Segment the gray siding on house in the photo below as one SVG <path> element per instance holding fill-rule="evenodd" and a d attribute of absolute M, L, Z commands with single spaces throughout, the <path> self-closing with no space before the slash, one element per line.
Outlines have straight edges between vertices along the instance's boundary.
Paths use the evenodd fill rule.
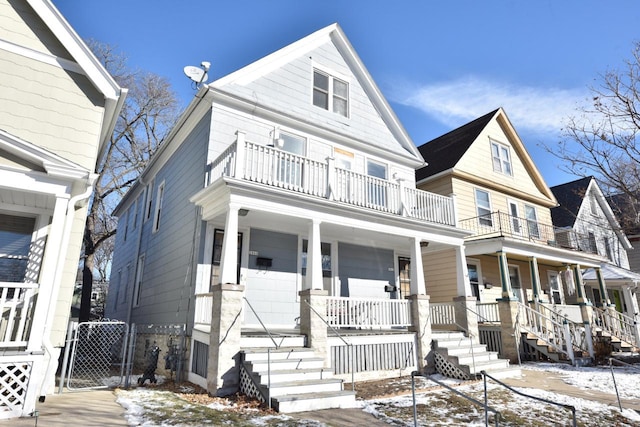
<path fill-rule="evenodd" d="M 355 138 L 366 141 L 372 145 L 394 151 L 405 150 L 397 142 L 373 105 L 360 84 L 353 75 L 344 59 L 332 43 L 328 41 L 324 45 L 293 59 L 288 63 L 247 84 L 230 84 L 223 87 L 224 90 L 295 117 L 299 117 L 308 123 L 316 123 L 350 135 Z M 312 84 L 314 67 L 330 74 L 333 72 L 335 77 L 348 80 L 349 85 L 349 118 L 312 105 Z"/>
<path fill-rule="evenodd" d="M 248 277 L 246 291 L 246 298 L 265 324 L 288 325 L 295 325 L 295 319 L 299 316 L 299 304 L 297 300 L 298 240 L 298 235 L 287 234 L 257 229 L 251 229 L 250 236 L 250 252 Z M 259 323 L 250 309 L 245 311 L 245 324 L 256 324 Z M 261 267 L 257 265 L 257 258 L 269 258 L 272 262 L 271 267 Z"/>
<path fill-rule="evenodd" d="M 375 248 L 356 245 L 340 242 L 338 248 L 339 264 L 339 277 L 341 285 L 341 296 L 359 297 L 363 296 L 374 297 L 389 297 L 384 289 L 384 285 L 391 285 L 395 284 L 394 251 L 387 249 Z"/>
<path fill-rule="evenodd" d="M 117 289 L 110 287 L 107 308 L 107 316 L 126 320 L 130 295 L 135 283 L 136 251 L 139 227 L 143 227 L 140 242 L 139 255 L 145 254 L 144 272 L 140 292 L 140 305 L 132 309 L 131 321 L 140 324 L 191 323 L 193 315 L 192 289 L 193 273 L 192 264 L 200 252 L 196 233 L 201 223 L 197 216 L 197 209 L 188 198 L 203 188 L 207 148 L 209 136 L 209 116 L 207 115 L 196 126 L 172 157 L 158 172 L 154 178 L 151 193 L 153 200 L 151 217 L 145 221 L 143 197 L 138 198 L 138 225 L 135 230 L 129 225 L 125 242 L 124 232 L 131 207 L 119 218 L 118 231 L 112 270 L 112 284 L 118 282 L 118 271 L 122 271 Z M 164 194 L 158 232 L 153 231 L 155 210 L 157 205 L 157 190 L 164 181 Z M 128 288 L 129 292 L 125 304 L 121 293 Z M 132 264 L 129 275 L 125 277 L 126 265 Z M 120 301 L 114 302 L 116 292 L 120 294 Z"/>

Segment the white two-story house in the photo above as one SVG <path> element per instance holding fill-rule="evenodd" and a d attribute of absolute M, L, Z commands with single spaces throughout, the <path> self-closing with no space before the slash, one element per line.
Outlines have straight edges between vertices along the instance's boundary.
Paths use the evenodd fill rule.
<path fill-rule="evenodd" d="M 427 300 L 430 273 L 423 270 L 423 260 L 444 252 L 457 270 L 438 277 L 439 284 L 453 287 L 455 295 L 471 296 L 465 272 L 463 238 L 469 233 L 457 228 L 454 198 L 415 189 L 415 170 L 425 162 L 338 25 L 334 24 L 318 31 L 223 78 L 202 86 L 144 173 L 115 210 L 119 221 L 106 316 L 139 324 L 183 324 L 190 344 L 185 359 L 190 379 L 221 395 L 238 389 L 237 355 L 250 331 L 272 334 L 284 330 L 295 332 L 330 366 L 344 343 L 332 344 L 331 330 L 350 328 L 377 330 L 418 329 L 409 300 L 415 298 L 414 310 Z M 391 353 L 375 368 L 377 362 L 367 361 L 370 370 L 387 370 L 422 365 L 431 342 L 422 328 L 424 342 L 415 346 L 416 334 L 371 339 L 364 346 Z"/>

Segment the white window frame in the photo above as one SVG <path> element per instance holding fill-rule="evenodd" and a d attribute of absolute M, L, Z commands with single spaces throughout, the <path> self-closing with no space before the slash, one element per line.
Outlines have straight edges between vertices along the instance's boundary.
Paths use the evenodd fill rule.
<path fill-rule="evenodd" d="M 153 229 L 153 233 L 159 231 L 162 210 L 163 206 L 163 202 L 165 190 L 165 181 L 163 180 L 158 186 L 156 193 L 156 199 L 154 213 Z"/>
<path fill-rule="evenodd" d="M 512 199 L 507 199 L 507 203 L 509 210 L 510 219 L 513 230 L 512 230 L 515 235 L 522 235 L 522 226 L 519 214 L 519 206 L 518 202 Z"/>
<path fill-rule="evenodd" d="M 140 297 L 142 281 L 143 274 L 144 270 L 145 254 L 141 254 L 138 259 L 138 263 L 136 269 L 136 274 L 134 286 L 133 299 L 133 307 L 138 307 L 140 302 Z"/>
<path fill-rule="evenodd" d="M 139 197 L 134 201 L 133 208 L 133 215 L 132 226 L 132 230 L 135 230 L 137 226 L 138 218 L 138 201 Z"/>
<path fill-rule="evenodd" d="M 348 80 L 337 77 L 330 72 L 324 71 L 314 66 L 312 77 L 312 104 L 327 111 L 333 112 L 347 118 L 350 116 L 350 84 Z M 315 85 L 315 77 L 316 73 L 327 77 L 328 81 L 328 88 L 323 88 Z M 327 103 L 326 108 L 324 105 L 320 105 L 315 102 L 315 96 L 316 91 L 325 94 L 327 98 Z M 346 98 L 340 95 L 335 92 L 335 81 L 342 83 L 346 86 Z M 344 113 L 337 111 L 335 99 L 343 100 L 346 103 L 346 107 Z"/>
<path fill-rule="evenodd" d="M 554 293 L 556 293 L 559 295 L 560 305 L 564 305 L 564 297 L 562 285 L 562 281 L 560 272 L 556 271 L 547 271 L 547 276 L 549 288 L 549 295 L 550 303 L 555 304 L 559 304 L 555 302 Z M 558 289 L 554 289 L 552 284 L 553 280 L 551 279 L 555 276 Z"/>
<path fill-rule="evenodd" d="M 476 210 L 478 221 L 481 226 L 485 226 L 492 227 L 493 225 L 491 196 L 490 192 L 479 188 L 475 188 L 474 191 Z M 489 206 L 488 207 L 480 206 L 478 195 L 479 193 L 483 193 L 487 195 L 487 198 Z M 481 209 L 488 211 L 485 213 L 481 213 Z"/>
<path fill-rule="evenodd" d="M 144 216 L 144 222 L 145 222 L 150 219 L 152 210 L 153 203 L 153 199 L 152 195 L 153 195 L 154 180 L 152 180 L 150 184 L 147 185 L 146 192 L 146 200 Z"/>
<path fill-rule="evenodd" d="M 472 264 L 476 269 L 478 277 L 478 293 L 477 302 L 480 303 L 482 302 L 482 297 L 484 286 L 484 280 L 482 274 L 481 261 L 477 259 L 473 258 L 467 258 L 466 261 L 467 267 Z M 469 282 L 471 287 L 471 281 L 469 276 Z M 473 293 L 473 286 L 472 291 Z"/>
<path fill-rule="evenodd" d="M 508 264 L 508 271 L 511 288 L 513 295 L 518 298 L 521 303 L 526 304 L 527 297 L 526 290 L 522 286 L 522 277 L 519 265 L 512 264 Z M 518 286 L 514 286 L 514 284 L 511 278 L 511 271 L 512 267 L 514 269 L 517 275 L 518 282 Z M 517 295 L 515 289 L 520 289 Z"/>
<path fill-rule="evenodd" d="M 529 236 L 537 239 L 541 239 L 540 225 L 538 219 L 537 210 L 535 206 L 525 204 L 525 217 L 527 225 L 527 231 Z M 533 218 L 528 217 L 530 212 L 533 212 Z"/>
<path fill-rule="evenodd" d="M 491 146 L 491 152 L 493 168 L 494 171 L 501 173 L 507 176 L 513 176 L 513 165 L 511 159 L 510 148 L 509 146 L 491 139 L 490 138 Z"/>

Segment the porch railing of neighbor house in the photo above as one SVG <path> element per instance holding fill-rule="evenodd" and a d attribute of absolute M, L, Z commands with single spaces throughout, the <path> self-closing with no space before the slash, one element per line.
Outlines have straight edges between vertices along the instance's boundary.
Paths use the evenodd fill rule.
<path fill-rule="evenodd" d="M 454 202 L 452 197 L 443 196 L 413 188 L 405 187 L 401 179 L 396 182 L 378 178 L 336 167 L 333 160 L 319 161 L 287 152 L 274 147 L 248 142 L 239 134 L 238 140 L 229 146 L 208 168 L 208 183 L 210 184 L 223 177 L 231 177 L 271 186 L 326 199 L 331 199 L 345 204 L 440 224 L 452 225 L 456 223 Z"/>
<path fill-rule="evenodd" d="M 560 322 L 567 319 L 575 323 L 581 323 L 583 322 L 581 309 L 579 305 L 568 305 L 550 304 L 538 303 L 537 308 L 545 314 L 549 313 L 549 317 L 555 316 L 554 319 Z"/>
<path fill-rule="evenodd" d="M 206 293 L 199 293 L 195 295 L 195 304 L 194 325 L 204 325 L 208 326 L 211 325 L 212 313 L 213 293 L 210 292 Z"/>
<path fill-rule="evenodd" d="M 597 253 L 595 242 L 592 236 L 578 233 L 572 230 L 560 228 L 540 222 L 535 219 L 522 218 L 498 211 L 458 221 L 460 227 L 474 232 L 473 237 L 507 237 L 538 242 L 552 246 L 592 253 Z"/>
<path fill-rule="evenodd" d="M 431 326 L 453 326 L 456 324 L 455 307 L 453 303 L 445 303 L 429 303 Z"/>
<path fill-rule="evenodd" d="M 30 324 L 38 284 L 34 283 L 26 283 L 0 282 L 0 349 L 15 349 L 26 348 L 28 344 Z"/>
<path fill-rule="evenodd" d="M 500 323 L 499 306 L 497 302 L 492 303 L 477 303 L 476 307 L 478 316 L 478 322 L 482 322 L 484 323 L 488 322 L 493 323 Z"/>
<path fill-rule="evenodd" d="M 519 325 L 522 330 L 531 333 L 551 347 L 557 352 L 566 354 L 572 362 L 575 359 L 574 350 L 578 350 L 584 353 L 591 353 L 587 340 L 587 332 L 584 324 L 580 324 L 570 321 L 565 318 L 561 322 L 523 304 L 518 302 L 518 313 Z"/>
<path fill-rule="evenodd" d="M 327 298 L 327 320 L 330 327 L 342 328 L 385 329 L 397 327 L 407 327 L 411 325 L 410 306 L 410 300 L 367 299 L 363 298 L 337 297 L 331 296 Z"/>
<path fill-rule="evenodd" d="M 640 347 L 640 337 L 638 337 L 638 326 L 634 319 L 622 313 L 611 310 L 605 310 L 594 306 L 592 313 L 592 324 L 613 336 L 618 338 L 636 347 Z"/>

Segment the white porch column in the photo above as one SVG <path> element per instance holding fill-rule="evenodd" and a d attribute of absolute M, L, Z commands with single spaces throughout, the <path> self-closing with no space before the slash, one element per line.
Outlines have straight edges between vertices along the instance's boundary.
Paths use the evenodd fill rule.
<path fill-rule="evenodd" d="M 538 265 L 536 257 L 529 257 L 529 265 L 530 271 L 534 302 L 536 303 L 540 302 L 540 296 L 541 292 L 539 272 Z"/>
<path fill-rule="evenodd" d="M 473 297 L 473 294 L 471 288 L 465 254 L 464 250 L 464 246 L 457 246 L 456 249 L 456 264 L 457 286 L 457 295 L 461 297 Z"/>
<path fill-rule="evenodd" d="M 43 338 L 46 328 L 51 326 L 46 324 L 50 313 L 54 308 L 50 306 L 53 295 L 52 295 L 55 285 L 57 265 L 62 251 L 67 251 L 62 246 L 66 215 L 69 201 L 69 197 L 63 196 L 56 197 L 54 210 L 46 241 L 40 275 L 38 298 L 34 311 L 29 341 L 27 347 L 27 351 L 40 351 L 42 347 Z"/>
<path fill-rule="evenodd" d="M 320 227 L 321 220 L 313 219 L 309 226 L 308 240 L 307 257 L 307 275 L 305 283 L 305 289 L 316 289 L 323 290 L 322 261 Z"/>
<path fill-rule="evenodd" d="M 238 248 L 237 244 L 238 234 L 238 216 L 239 206 L 234 204 L 230 204 L 227 213 L 224 234 L 220 266 L 220 283 L 225 284 L 237 284 L 237 254 Z"/>
<path fill-rule="evenodd" d="M 420 240 L 416 238 L 411 238 L 412 249 L 411 250 L 410 273 L 410 291 L 411 295 L 426 295 L 426 289 L 424 277 L 424 273 Z"/>

